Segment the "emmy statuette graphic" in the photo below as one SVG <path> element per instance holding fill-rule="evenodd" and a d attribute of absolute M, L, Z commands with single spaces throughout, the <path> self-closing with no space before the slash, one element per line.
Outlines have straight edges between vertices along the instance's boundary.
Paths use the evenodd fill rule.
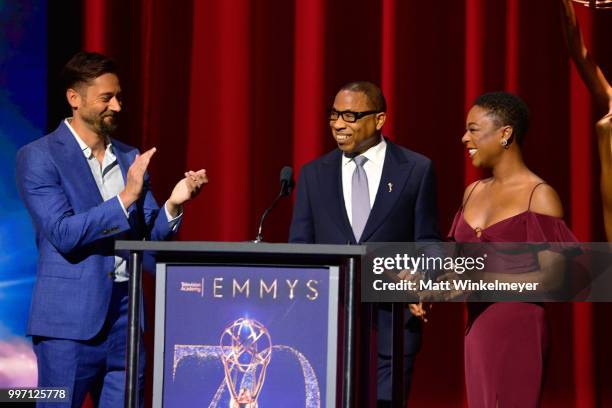
<path fill-rule="evenodd" d="M 225 328 L 220 340 L 221 356 L 225 374 L 225 381 L 227 388 L 231 395 L 230 408 L 258 408 L 257 400 L 265 379 L 266 371 L 271 358 L 272 350 L 271 338 L 267 329 L 262 324 L 255 320 L 246 318 L 240 318 Z"/>

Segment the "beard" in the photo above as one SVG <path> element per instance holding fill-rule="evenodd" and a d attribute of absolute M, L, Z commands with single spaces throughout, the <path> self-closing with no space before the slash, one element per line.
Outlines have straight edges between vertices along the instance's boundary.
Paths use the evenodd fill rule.
<path fill-rule="evenodd" d="M 110 136 L 110 135 L 114 134 L 118 126 L 118 117 L 116 113 L 106 114 L 100 117 L 99 118 L 96 124 L 102 134 Z"/>
<path fill-rule="evenodd" d="M 89 115 L 82 116 L 83 121 L 89 125 L 97 134 L 105 136 L 109 136 L 113 134 L 116 130 L 118 126 L 118 114 L 114 112 L 106 113 L 102 115 L 95 115 L 87 116 Z"/>

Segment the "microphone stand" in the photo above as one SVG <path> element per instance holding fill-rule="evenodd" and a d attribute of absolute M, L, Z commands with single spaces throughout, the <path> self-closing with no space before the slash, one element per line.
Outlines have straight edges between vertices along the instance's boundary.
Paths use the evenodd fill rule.
<path fill-rule="evenodd" d="M 290 183 L 284 180 L 281 186 L 281 190 L 270 206 L 264 211 L 260 220 L 258 231 L 256 238 L 251 242 L 258 243 L 263 242 L 263 233 L 262 235 L 263 225 L 264 221 L 269 213 L 276 205 L 281 198 L 285 196 L 289 195 L 289 187 Z"/>

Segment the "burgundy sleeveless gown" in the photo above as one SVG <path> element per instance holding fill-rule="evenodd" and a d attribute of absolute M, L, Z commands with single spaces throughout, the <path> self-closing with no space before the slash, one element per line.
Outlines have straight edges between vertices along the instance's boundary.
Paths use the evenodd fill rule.
<path fill-rule="evenodd" d="M 464 363 L 468 404 L 470 408 L 521 407 L 519 408 L 539 407 L 544 362 L 548 344 L 547 322 L 544 308 L 538 304 L 510 302 L 498 303 L 468 303 L 468 327 L 466 331 L 464 346 Z M 457 242 L 577 242 L 575 238 L 562 219 L 527 211 L 501 221 L 481 230 L 481 236 L 464 220 L 462 207 L 456 215 L 449 234 L 450 239 Z M 525 266 L 520 270 L 507 271 L 507 273 L 529 272 L 539 269 L 536 261 L 535 265 Z"/>

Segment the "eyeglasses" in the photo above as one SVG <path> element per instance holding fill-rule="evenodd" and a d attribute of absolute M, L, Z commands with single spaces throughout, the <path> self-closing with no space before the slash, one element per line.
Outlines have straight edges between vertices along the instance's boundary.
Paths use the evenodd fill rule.
<path fill-rule="evenodd" d="M 379 113 L 381 112 L 374 110 L 370 111 L 356 112 L 348 110 L 344 111 L 338 111 L 332 108 L 328 113 L 328 117 L 329 121 L 333 122 L 337 120 L 341 116 L 343 121 L 349 123 L 353 123 L 362 118 L 369 115 Z"/>

